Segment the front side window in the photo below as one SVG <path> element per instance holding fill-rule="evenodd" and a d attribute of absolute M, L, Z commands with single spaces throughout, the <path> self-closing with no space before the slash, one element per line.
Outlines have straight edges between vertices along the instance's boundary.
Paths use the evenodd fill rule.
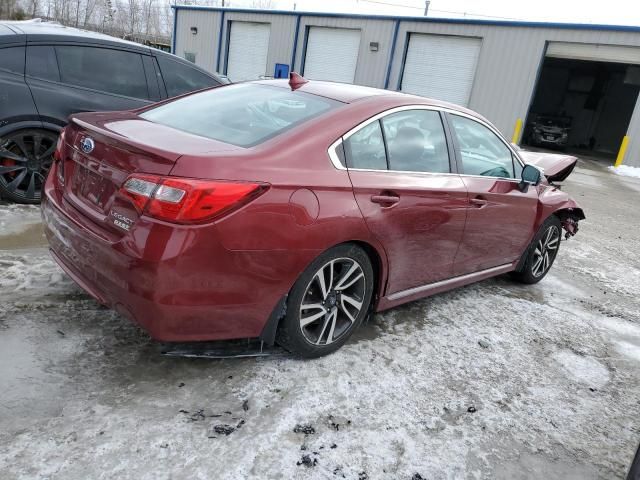
<path fill-rule="evenodd" d="M 386 170 L 387 165 L 384 141 L 381 126 L 379 121 L 374 121 L 359 130 L 344 141 L 344 146 L 348 168 L 361 169 Z"/>
<path fill-rule="evenodd" d="M 165 84 L 168 96 L 172 97 L 198 90 L 211 87 L 218 86 L 219 82 L 197 69 L 163 56 L 158 56 L 157 58 Z M 195 54 L 191 60 L 187 55 L 185 51 L 185 58 L 195 63 Z"/>
<path fill-rule="evenodd" d="M 251 147 L 339 106 L 340 102 L 323 97 L 272 86 L 246 83 L 240 83 L 196 93 L 150 109 L 139 115 L 144 119 L 200 136 L 243 147 Z"/>
<path fill-rule="evenodd" d="M 489 128 L 471 119 L 457 115 L 451 113 L 449 117 L 458 142 L 462 163 L 462 173 L 468 175 L 510 178 L 515 178 L 514 165 L 515 160 L 511 151 Z"/>
<path fill-rule="evenodd" d="M 385 116 L 382 120 L 384 135 L 387 145 L 389 165 L 389 170 L 437 173 L 450 173 L 450 166 L 445 133 L 439 111 L 417 109 L 398 112 Z"/>
<path fill-rule="evenodd" d="M 6 70 L 14 73 L 23 74 L 25 66 L 25 47 L 9 47 L 7 48 L 0 48 L 0 69 Z"/>
<path fill-rule="evenodd" d="M 149 99 L 146 78 L 141 55 L 136 53 L 104 48 L 77 46 L 58 46 L 55 48 L 60 72 L 60 81 L 67 84 L 88 88 L 114 94 L 143 99 Z"/>

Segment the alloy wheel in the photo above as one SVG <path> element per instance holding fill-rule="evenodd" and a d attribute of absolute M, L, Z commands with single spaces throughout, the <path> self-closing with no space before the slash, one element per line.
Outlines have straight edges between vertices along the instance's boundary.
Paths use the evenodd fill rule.
<path fill-rule="evenodd" d="M 40 130 L 23 130 L 7 136 L 0 144 L 0 188 L 5 195 L 14 200 L 28 202 L 36 202 L 40 200 L 41 191 L 52 163 L 57 140 L 56 133 Z"/>
<path fill-rule="evenodd" d="M 316 272 L 307 286 L 300 308 L 299 317 L 300 328 L 306 340 L 310 343 L 316 345 L 328 345 L 336 341 L 348 332 L 355 323 L 362 310 L 366 291 L 366 278 L 361 265 L 352 258 L 337 258 L 326 263 Z"/>
<path fill-rule="evenodd" d="M 532 275 L 537 278 L 545 274 L 550 267 L 556 255 L 560 241 L 560 231 L 558 227 L 554 225 L 548 227 L 544 234 L 540 238 L 536 245 L 533 253 L 531 271 Z"/>

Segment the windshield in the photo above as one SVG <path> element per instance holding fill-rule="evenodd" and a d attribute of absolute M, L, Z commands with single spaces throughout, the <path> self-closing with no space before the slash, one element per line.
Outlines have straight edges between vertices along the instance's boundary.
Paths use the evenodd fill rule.
<path fill-rule="evenodd" d="M 341 104 L 340 102 L 326 98 L 267 85 L 246 83 L 217 88 L 194 94 L 143 112 L 140 116 L 147 120 L 201 136 L 243 147 L 251 147 L 294 127 Z"/>

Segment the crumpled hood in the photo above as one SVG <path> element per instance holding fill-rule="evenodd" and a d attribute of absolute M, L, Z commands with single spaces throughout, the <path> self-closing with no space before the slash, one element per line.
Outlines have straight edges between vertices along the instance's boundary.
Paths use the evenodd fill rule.
<path fill-rule="evenodd" d="M 545 177 L 551 182 L 556 181 L 563 181 L 571 174 L 577 162 L 578 158 L 573 156 L 561 154 L 555 154 L 543 152 L 536 152 L 521 150 L 518 153 L 524 162 L 541 168 L 543 169 Z"/>

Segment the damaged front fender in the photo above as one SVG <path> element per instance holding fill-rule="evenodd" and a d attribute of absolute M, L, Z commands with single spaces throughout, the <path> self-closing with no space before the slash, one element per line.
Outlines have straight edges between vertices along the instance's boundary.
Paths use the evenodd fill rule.
<path fill-rule="evenodd" d="M 542 212 L 540 220 L 542 222 L 551 215 L 556 215 L 559 219 L 565 232 L 565 238 L 569 238 L 577 233 L 579 228 L 578 223 L 586 218 L 583 210 L 568 194 L 553 186 L 547 186 L 540 196 L 541 208 Z"/>
<path fill-rule="evenodd" d="M 564 219 L 561 219 L 561 224 L 565 232 L 565 239 L 569 238 L 577 233 L 579 229 L 577 216 L 574 214 L 567 214 Z"/>

